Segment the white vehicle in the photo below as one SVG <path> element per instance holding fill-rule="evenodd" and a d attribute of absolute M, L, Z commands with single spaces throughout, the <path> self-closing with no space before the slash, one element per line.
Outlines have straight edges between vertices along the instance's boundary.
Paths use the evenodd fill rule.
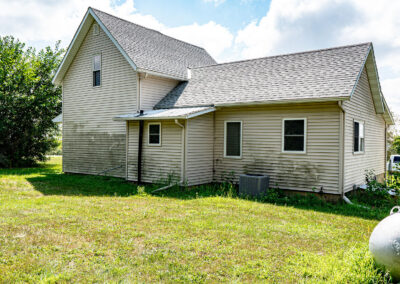
<path fill-rule="evenodd" d="M 387 163 L 387 170 L 390 172 L 400 172 L 400 155 L 392 155 L 391 154 L 390 159 Z"/>

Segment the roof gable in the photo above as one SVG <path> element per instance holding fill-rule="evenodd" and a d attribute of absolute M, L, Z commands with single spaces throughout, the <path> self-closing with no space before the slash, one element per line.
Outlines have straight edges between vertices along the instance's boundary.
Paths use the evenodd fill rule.
<path fill-rule="evenodd" d="M 190 44 L 170 37 L 158 32 L 121 19 L 89 7 L 74 36 L 60 65 L 52 82 L 59 85 L 80 47 L 92 23 L 96 21 L 102 29 L 116 46 L 121 53 L 133 68 L 139 72 L 146 72 L 163 77 L 171 78 L 179 80 L 186 80 L 188 75 L 187 67 L 197 67 L 216 63 L 214 59 L 202 48 Z"/>

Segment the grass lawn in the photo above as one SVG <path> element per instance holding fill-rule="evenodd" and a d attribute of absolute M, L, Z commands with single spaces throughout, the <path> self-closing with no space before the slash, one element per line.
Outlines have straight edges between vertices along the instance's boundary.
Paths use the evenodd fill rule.
<path fill-rule="evenodd" d="M 60 157 L 53 159 L 37 168 L 0 170 L 0 282 L 113 282 L 117 281 L 128 282 L 264 282 L 349 282 L 353 283 L 384 282 L 384 275 L 376 269 L 368 252 L 368 240 L 371 232 L 380 219 L 389 213 L 385 210 L 365 210 L 342 204 L 334 205 L 319 203 L 311 206 L 307 203 L 287 201 L 288 205 L 277 205 L 229 197 L 221 186 L 200 187 L 183 190 L 175 189 L 155 195 L 149 194 L 151 187 L 139 188 L 120 179 L 91 176 L 62 174 Z"/>

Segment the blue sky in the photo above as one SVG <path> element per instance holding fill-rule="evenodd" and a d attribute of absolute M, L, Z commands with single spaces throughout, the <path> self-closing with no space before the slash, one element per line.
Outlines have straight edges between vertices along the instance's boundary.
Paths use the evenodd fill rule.
<path fill-rule="evenodd" d="M 42 48 L 47 45 L 52 45 L 60 39 L 63 47 L 67 47 L 88 7 L 91 6 L 128 20 L 159 31 L 182 40 L 204 47 L 218 62 L 237 60 L 344 45 L 373 41 L 383 92 L 392 110 L 400 115 L 400 1 L 386 0 L 214 0 L 195 0 L 191 1 L 177 0 L 16 0 L 0 0 L 0 35 L 13 35 L 31 46 Z"/>
<path fill-rule="evenodd" d="M 201 0 L 189 1 L 180 0 L 170 1 L 154 0 L 156 1 L 136 0 L 135 3 L 137 10 L 144 14 L 151 14 L 160 21 L 169 26 L 191 25 L 194 21 L 200 24 L 204 24 L 210 21 L 214 21 L 228 28 L 232 33 L 244 27 L 252 21 L 259 19 L 265 15 L 269 8 L 270 1 L 264 0 L 237 0 L 219 3 L 214 1 L 210 1 L 206 2 Z"/>

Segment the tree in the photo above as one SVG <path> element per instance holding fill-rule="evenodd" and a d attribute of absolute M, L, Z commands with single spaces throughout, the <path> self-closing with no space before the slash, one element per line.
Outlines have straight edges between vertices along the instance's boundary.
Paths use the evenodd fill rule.
<path fill-rule="evenodd" d="M 56 69 L 61 61 L 63 50 L 59 48 L 59 42 L 56 43 L 54 50 L 48 47 L 38 52 L 32 48 L 25 49 L 25 45 L 17 40 L 10 36 L 0 37 L 0 167 L 30 166 L 45 159 L 45 153 L 54 147 L 57 127 L 51 120 L 61 112 L 61 88 L 54 86 L 51 82 Z"/>
<path fill-rule="evenodd" d="M 393 142 L 391 147 L 393 155 L 394 154 L 400 154 L 400 136 L 396 136 L 395 138 L 394 136 Z"/>

